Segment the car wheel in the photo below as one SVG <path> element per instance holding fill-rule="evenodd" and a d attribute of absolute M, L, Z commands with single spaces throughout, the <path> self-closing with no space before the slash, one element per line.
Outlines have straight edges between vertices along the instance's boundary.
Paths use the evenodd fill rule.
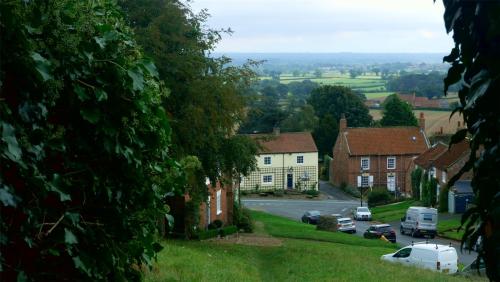
<path fill-rule="evenodd" d="M 434 239 L 435 237 L 435 235 L 430 235 L 430 237 L 429 235 L 430 239 Z"/>

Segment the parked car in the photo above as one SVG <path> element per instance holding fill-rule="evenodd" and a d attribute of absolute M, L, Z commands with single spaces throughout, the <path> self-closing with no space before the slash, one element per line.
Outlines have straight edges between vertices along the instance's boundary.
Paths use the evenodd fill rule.
<path fill-rule="evenodd" d="M 388 240 L 393 243 L 397 242 L 396 241 L 396 234 L 395 232 L 389 224 L 378 224 L 376 225 L 371 225 L 363 234 L 364 238 L 371 239 L 376 239 L 381 238 L 382 235 Z"/>
<path fill-rule="evenodd" d="M 484 260 L 481 258 L 482 259 L 477 259 L 475 260 L 470 264 L 464 267 L 460 273 L 460 275 L 469 276 L 479 275 L 482 276 L 486 277 L 486 269 Z"/>
<path fill-rule="evenodd" d="M 348 233 L 352 233 L 350 234 L 356 233 L 356 228 L 353 221 L 352 222 L 351 218 L 338 218 L 337 221 L 337 230 L 343 232 Z"/>
<path fill-rule="evenodd" d="M 302 217 L 302 222 L 310 224 L 317 224 L 320 216 L 321 215 L 319 211 L 315 210 L 311 210 L 313 211 L 306 211 Z"/>
<path fill-rule="evenodd" d="M 425 243 L 416 243 L 403 248 L 394 253 L 387 254 L 382 256 L 381 259 L 387 261 L 401 263 L 405 265 L 410 265 L 414 266 L 451 274 L 458 272 L 458 258 L 456 250 L 454 247 L 424 242 Z"/>
<path fill-rule="evenodd" d="M 371 221 L 372 217 L 372 215 L 370 211 L 367 207 L 357 207 L 354 212 L 354 216 L 353 214 L 355 220 L 366 220 Z"/>
<path fill-rule="evenodd" d="M 400 231 L 401 234 L 410 234 L 412 237 L 423 236 L 421 235 L 428 236 L 431 238 L 435 238 L 437 231 L 437 226 L 438 216 L 437 209 L 424 207 L 409 207 L 404 217 L 401 218 Z"/>

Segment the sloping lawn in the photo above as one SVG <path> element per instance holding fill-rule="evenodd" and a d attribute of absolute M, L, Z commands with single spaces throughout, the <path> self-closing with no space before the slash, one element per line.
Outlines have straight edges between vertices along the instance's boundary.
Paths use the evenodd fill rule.
<path fill-rule="evenodd" d="M 387 222 L 391 222 L 400 221 L 402 217 L 406 214 L 407 209 L 411 206 L 419 206 L 420 202 L 412 200 L 407 200 L 409 201 L 405 201 L 393 204 L 375 207 L 370 209 L 372 213 L 372 218 L 376 221 Z"/>
<path fill-rule="evenodd" d="M 303 224 L 286 219 L 258 212 L 253 212 L 254 218 L 264 226 L 257 233 L 268 232 L 280 237 L 283 241 L 281 246 L 250 246 L 228 243 L 224 239 L 212 241 L 167 241 L 163 243 L 164 249 L 159 255 L 157 263 L 151 271 L 145 270 L 146 281 L 407 281 L 411 280 L 426 281 L 468 281 L 464 278 L 383 262 L 379 259 L 381 255 L 395 250 L 392 244 L 374 240 L 367 240 L 351 235 L 331 233 L 315 231 L 313 226 Z M 300 237 L 305 239 L 292 239 L 286 236 Z M 314 241 L 317 237 L 322 241 Z M 300 226 L 305 230 L 300 232 Z"/>
<path fill-rule="evenodd" d="M 458 233 L 457 230 L 460 226 L 460 219 L 458 218 L 453 218 L 451 219 L 439 220 L 437 225 L 438 233 L 440 236 L 449 238 L 457 240 L 461 240 L 465 230 L 461 229 Z"/>

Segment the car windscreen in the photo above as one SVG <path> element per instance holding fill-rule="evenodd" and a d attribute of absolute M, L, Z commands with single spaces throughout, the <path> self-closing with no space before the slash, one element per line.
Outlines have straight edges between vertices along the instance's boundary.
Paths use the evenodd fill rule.
<path fill-rule="evenodd" d="M 311 216 L 319 216 L 320 214 L 320 212 L 318 211 L 310 211 L 309 214 Z"/>
<path fill-rule="evenodd" d="M 368 208 L 358 208 L 357 211 L 360 212 L 369 212 Z"/>
<path fill-rule="evenodd" d="M 339 224 L 348 224 L 353 222 L 350 220 L 339 220 Z"/>
<path fill-rule="evenodd" d="M 389 232 L 393 229 L 389 226 L 383 226 L 385 227 L 380 227 L 376 228 L 379 230 L 377 231 L 384 232 Z"/>
<path fill-rule="evenodd" d="M 424 213 L 420 215 L 420 216 L 423 221 L 430 222 L 435 222 L 436 220 L 436 215 L 431 213 Z"/>

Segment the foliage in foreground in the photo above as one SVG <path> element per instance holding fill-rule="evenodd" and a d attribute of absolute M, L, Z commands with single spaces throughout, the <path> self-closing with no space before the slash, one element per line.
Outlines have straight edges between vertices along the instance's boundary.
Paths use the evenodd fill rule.
<path fill-rule="evenodd" d="M 162 197 L 166 187 L 171 187 L 170 170 L 172 163 L 168 153 L 170 127 L 161 103 L 167 93 L 158 80 L 158 74 L 153 63 L 142 55 L 113 2 L 104 0 L 90 1 L 55 0 L 51 1 L 0 1 L 2 44 L 0 66 L 0 212 L 1 277 L 4 281 L 20 280 L 54 281 L 59 280 L 136 280 L 141 278 L 136 266 L 150 263 L 161 246 L 155 242 L 156 220 L 163 217 Z"/>
<path fill-rule="evenodd" d="M 444 81 L 444 89 L 445 95 L 449 86 L 457 83 L 461 84 L 458 93 L 461 105 L 454 110 L 462 114 L 467 125 L 467 129 L 460 130 L 453 136 L 450 144 L 457 143 L 464 139 L 467 133 L 471 135 L 471 151 L 469 160 L 460 173 L 450 180 L 449 187 L 466 171 L 473 169 L 472 187 L 476 196 L 475 207 L 468 210 L 463 216 L 462 221 L 465 231 L 461 244 L 466 244 L 469 248 L 474 245 L 480 235 L 483 239 L 483 248 L 478 255 L 484 257 L 487 268 L 487 274 L 490 279 L 496 281 L 500 280 L 500 175 L 498 171 L 500 164 L 500 112 L 498 108 L 500 100 L 500 1 L 473 1 L 443 0 L 445 9 L 444 18 L 445 27 L 448 33 L 453 32 L 453 37 L 455 44 L 449 55 L 442 59 L 452 64 Z M 481 154 L 477 153 L 480 149 L 484 149 Z"/>

